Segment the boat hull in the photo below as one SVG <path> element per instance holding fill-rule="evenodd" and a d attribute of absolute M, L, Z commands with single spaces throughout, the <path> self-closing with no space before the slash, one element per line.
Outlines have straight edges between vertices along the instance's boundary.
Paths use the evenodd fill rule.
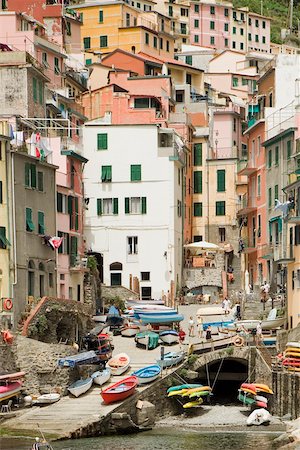
<path fill-rule="evenodd" d="M 47 405 L 55 403 L 60 400 L 60 395 L 58 394 L 45 394 L 40 396 L 35 400 L 33 401 L 33 405 Z"/>
<path fill-rule="evenodd" d="M 15 396 L 21 391 L 22 385 L 20 382 L 13 382 L 5 386 L 0 386 L 0 402 L 1 402 Z"/>
<path fill-rule="evenodd" d="M 123 400 L 134 394 L 138 381 L 137 377 L 133 376 L 130 376 L 118 382 L 102 391 L 101 395 L 105 403 L 108 404 L 119 401 Z"/>
<path fill-rule="evenodd" d="M 101 386 L 102 385 L 106 383 L 110 378 L 111 374 L 111 370 L 108 368 L 107 368 L 102 371 L 98 371 L 93 373 L 92 375 L 93 383 Z"/>
<path fill-rule="evenodd" d="M 145 384 L 150 383 L 154 381 L 160 376 L 161 372 L 161 367 L 158 365 L 150 365 L 152 366 L 147 366 L 138 370 L 134 372 L 133 373 L 132 375 L 137 377 L 138 379 L 138 384 Z"/>
<path fill-rule="evenodd" d="M 87 392 L 91 387 L 93 382 L 92 378 L 89 378 L 85 380 L 79 380 L 68 387 L 68 390 L 73 396 L 78 397 L 83 394 Z"/>
<path fill-rule="evenodd" d="M 179 322 L 183 320 L 184 320 L 184 316 L 180 314 L 148 314 L 150 315 L 144 314 L 140 314 L 140 320 L 145 324 L 151 323 L 149 324 L 159 324 L 168 323 Z"/>
<path fill-rule="evenodd" d="M 167 331 L 161 333 L 160 336 L 161 341 L 166 344 L 171 345 L 179 342 L 179 336 L 177 332 L 170 332 L 168 333 Z"/>
<path fill-rule="evenodd" d="M 170 367 L 178 364 L 184 360 L 184 352 L 180 352 L 178 353 L 168 353 L 164 355 L 164 359 L 157 359 L 157 363 L 163 368 Z"/>
<path fill-rule="evenodd" d="M 121 331 L 121 335 L 124 337 L 134 337 L 140 330 L 140 328 L 138 327 L 129 327 L 122 330 Z"/>
<path fill-rule="evenodd" d="M 111 370 L 111 374 L 114 375 L 120 375 L 126 372 L 130 365 L 130 359 L 128 355 L 124 353 L 122 353 L 117 355 L 107 362 L 107 367 Z"/>

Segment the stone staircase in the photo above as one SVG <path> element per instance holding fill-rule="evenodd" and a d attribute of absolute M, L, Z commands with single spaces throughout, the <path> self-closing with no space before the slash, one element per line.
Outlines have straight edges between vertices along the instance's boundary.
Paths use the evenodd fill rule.
<path fill-rule="evenodd" d="M 234 279 L 233 283 L 227 283 L 228 294 L 229 298 L 236 294 L 241 288 L 242 283 L 241 274 L 241 260 L 242 259 L 235 255 L 234 256 L 231 266 L 232 265 L 234 272 L 233 271 Z"/>

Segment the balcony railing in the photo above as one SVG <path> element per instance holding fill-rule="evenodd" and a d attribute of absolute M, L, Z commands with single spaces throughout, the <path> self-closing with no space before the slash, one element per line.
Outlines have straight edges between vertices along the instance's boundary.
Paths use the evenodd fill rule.
<path fill-rule="evenodd" d="M 284 245 L 280 244 L 275 244 L 273 248 L 273 256 L 274 262 L 280 263 L 282 264 L 292 262 L 294 261 L 293 252 L 293 246 L 289 244 L 288 245 Z"/>
<path fill-rule="evenodd" d="M 237 208 L 237 212 L 238 216 L 243 216 L 255 211 L 257 209 L 256 204 L 256 199 L 253 197 L 248 195 L 248 194 L 244 194 L 241 199 L 238 203 Z"/>
<path fill-rule="evenodd" d="M 257 169 L 253 161 L 245 160 L 245 159 L 239 161 L 237 167 L 237 174 L 240 175 L 245 175 L 247 176 L 251 175 L 257 171 Z"/>

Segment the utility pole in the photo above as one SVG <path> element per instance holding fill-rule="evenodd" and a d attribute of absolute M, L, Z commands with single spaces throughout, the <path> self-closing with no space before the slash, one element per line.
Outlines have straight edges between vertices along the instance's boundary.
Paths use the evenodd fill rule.
<path fill-rule="evenodd" d="M 263 0 L 261 0 L 260 3 L 261 6 L 260 11 L 261 15 L 263 15 Z"/>
<path fill-rule="evenodd" d="M 294 4 L 293 0 L 290 0 L 290 12 L 289 23 L 289 27 L 290 33 L 292 32 L 293 22 L 293 2 Z"/>

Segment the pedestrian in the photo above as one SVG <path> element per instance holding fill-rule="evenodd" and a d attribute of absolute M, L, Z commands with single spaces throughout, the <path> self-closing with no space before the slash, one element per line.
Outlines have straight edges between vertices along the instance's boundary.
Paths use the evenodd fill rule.
<path fill-rule="evenodd" d="M 212 330 L 210 325 L 209 325 L 206 330 L 206 339 L 207 341 L 211 341 L 212 339 Z"/>
<path fill-rule="evenodd" d="M 241 320 L 241 306 L 239 300 L 238 301 L 236 304 L 236 316 L 237 320 Z"/>
<path fill-rule="evenodd" d="M 197 326 L 198 336 L 199 338 L 203 338 L 203 321 L 202 317 L 198 317 L 197 320 Z"/>
<path fill-rule="evenodd" d="M 192 316 L 190 316 L 188 329 L 189 331 L 189 337 L 194 337 L 194 321 Z"/>
<path fill-rule="evenodd" d="M 261 344 L 263 339 L 261 321 L 259 321 L 256 328 L 256 344 L 259 345 Z"/>
<path fill-rule="evenodd" d="M 232 266 L 230 264 L 227 269 L 227 278 L 230 283 L 233 283 L 234 281 L 234 273 L 233 275 L 234 270 Z"/>
<path fill-rule="evenodd" d="M 268 299 L 269 295 L 270 286 L 267 282 L 266 279 L 261 287 L 261 302 L 265 303 Z"/>
<path fill-rule="evenodd" d="M 179 330 L 179 343 L 181 346 L 184 342 L 186 334 L 184 330 L 181 327 Z"/>
<path fill-rule="evenodd" d="M 230 313 L 230 303 L 227 297 L 225 297 L 223 301 L 222 306 L 224 310 L 225 315 L 226 315 Z"/>

